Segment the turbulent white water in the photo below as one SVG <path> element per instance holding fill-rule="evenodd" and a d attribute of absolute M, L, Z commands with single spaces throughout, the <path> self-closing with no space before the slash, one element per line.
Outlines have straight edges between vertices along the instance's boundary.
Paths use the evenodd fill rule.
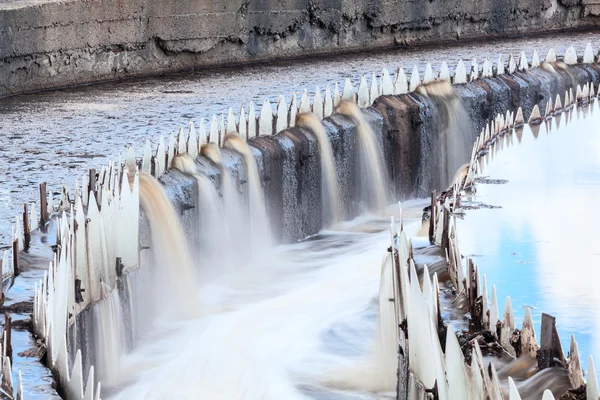
<path fill-rule="evenodd" d="M 390 280 L 382 282 L 381 256 L 390 241 L 386 222 L 359 220 L 344 224 L 344 231 L 324 232 L 319 236 L 301 243 L 280 247 L 267 267 L 277 271 L 273 278 L 247 288 L 234 287 L 223 282 L 199 287 L 206 315 L 202 318 L 156 326 L 133 353 L 123 358 L 122 373 L 128 383 L 112 398 L 119 399 L 141 398 L 216 399 L 359 399 L 392 398 L 395 390 L 386 382 L 374 382 L 369 375 L 351 373 L 355 371 L 381 371 L 383 358 L 373 355 L 373 349 L 391 349 L 388 344 L 376 344 L 380 340 L 389 341 L 377 326 L 378 294 L 380 286 L 386 287 Z M 384 301 L 385 317 L 390 317 Z M 417 220 L 414 230 L 421 224 Z"/>

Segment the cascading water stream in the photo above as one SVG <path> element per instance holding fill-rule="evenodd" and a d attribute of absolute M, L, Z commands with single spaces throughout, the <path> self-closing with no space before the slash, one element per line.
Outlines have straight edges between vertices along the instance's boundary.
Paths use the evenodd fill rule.
<path fill-rule="evenodd" d="M 367 209 L 383 215 L 388 205 L 386 192 L 385 179 L 385 175 L 382 163 L 381 151 L 377 143 L 374 133 L 359 108 L 354 102 L 346 101 L 341 101 L 336 108 L 336 112 L 350 118 L 356 124 L 360 167 L 359 171 L 360 185 L 360 197 Z"/>
<path fill-rule="evenodd" d="M 320 156 L 321 160 L 322 192 L 324 201 L 323 210 L 323 214 L 325 225 L 334 225 L 342 220 L 342 214 L 340 206 L 340 200 L 337 176 L 333 152 L 329 139 L 321 122 L 314 114 L 309 113 L 298 114 L 295 125 L 304 128 L 312 132 L 315 136 L 319 145 Z"/>
<path fill-rule="evenodd" d="M 202 309 L 198 289 L 197 280 L 180 221 L 161 184 L 154 178 L 148 174 L 140 172 L 139 182 L 140 204 L 149 222 L 152 236 L 152 246 L 157 270 L 156 277 L 153 287 L 157 294 L 156 298 L 161 304 L 166 317 L 185 319 L 199 316 Z"/>
<path fill-rule="evenodd" d="M 469 136 L 471 131 L 470 126 L 470 118 L 461 101 L 455 94 L 451 84 L 445 80 L 441 80 L 422 85 L 417 88 L 417 93 L 430 98 L 437 110 L 436 114 L 438 126 L 438 145 L 436 154 L 439 159 L 439 188 L 444 189 L 453 183 L 454 174 L 464 163 L 469 161 L 469 150 L 472 140 Z"/>
<path fill-rule="evenodd" d="M 269 222 L 266 211 L 262 183 L 260 178 L 256 161 L 246 141 L 237 135 L 227 135 L 224 139 L 224 147 L 234 150 L 243 156 L 245 162 L 248 180 L 248 190 L 250 230 L 250 238 L 249 242 L 252 256 L 257 256 L 262 254 L 272 246 L 272 241 Z"/>

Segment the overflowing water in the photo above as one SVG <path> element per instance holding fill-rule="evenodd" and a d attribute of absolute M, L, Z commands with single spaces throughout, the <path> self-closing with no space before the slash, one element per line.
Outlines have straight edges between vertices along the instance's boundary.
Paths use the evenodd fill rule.
<path fill-rule="evenodd" d="M 595 271 L 600 259 L 597 245 L 600 239 L 600 220 L 593 204 L 600 195 L 600 138 L 597 127 L 600 120 L 600 112 L 596 103 L 591 106 L 565 113 L 550 123 L 532 128 L 528 126 L 502 138 L 482 162 L 484 179 L 476 185 L 477 192 L 465 202 L 466 218 L 458 224 L 460 244 L 463 254 L 472 256 L 482 272 L 487 275 L 487 281 L 495 284 L 500 305 L 510 295 L 518 324 L 523 319 L 526 307 L 530 307 L 538 337 L 542 311 L 555 316 L 565 354 L 569 349 L 570 335 L 574 334 L 578 343 L 584 369 L 589 354 L 600 360 L 600 296 L 598 276 Z"/>
<path fill-rule="evenodd" d="M 157 294 L 155 298 L 156 305 L 162 317 L 185 319 L 200 316 L 202 308 L 197 288 L 197 279 L 179 219 L 162 186 L 156 179 L 141 171 L 139 180 L 140 204 L 149 222 L 152 238 L 152 246 L 154 258 L 154 265 L 143 267 L 156 268 L 156 280 L 146 288 Z M 148 312 L 146 304 L 142 304 L 143 309 L 135 311 L 141 313 Z"/>
<path fill-rule="evenodd" d="M 269 222 L 266 211 L 262 184 L 262 180 L 259 174 L 256 161 L 249 146 L 244 139 L 237 135 L 227 135 L 224 139 L 224 147 L 229 148 L 241 154 L 244 158 L 247 176 L 247 189 L 249 206 L 248 209 L 248 215 L 250 223 L 249 246 L 252 257 L 256 257 L 260 255 L 264 255 L 264 252 L 272 247 L 272 241 Z"/>
<path fill-rule="evenodd" d="M 436 81 L 418 87 L 417 92 L 431 99 L 436 109 L 439 144 L 436 150 L 436 158 L 440 159 L 439 172 L 439 187 L 444 188 L 452 184 L 455 171 L 468 160 L 470 156 L 469 152 L 473 139 L 470 135 L 470 118 L 461 101 L 455 93 L 450 83 L 446 81 Z"/>
<path fill-rule="evenodd" d="M 338 184 L 338 180 L 335 165 L 333 151 L 329 139 L 321 122 L 317 116 L 311 113 L 298 114 L 296 121 L 296 126 L 306 128 L 314 134 L 317 140 L 319 147 L 321 163 L 321 172 L 322 190 L 324 203 L 323 208 L 323 219 L 325 226 L 334 225 L 342 220 L 342 216 Z"/>
<path fill-rule="evenodd" d="M 386 192 L 386 179 L 382 159 L 382 152 L 377 142 L 376 136 L 357 105 L 353 102 L 349 101 L 341 101 L 336 108 L 336 112 L 352 119 L 356 125 L 358 148 L 359 169 L 358 173 L 359 187 L 359 196 L 362 203 L 362 211 L 372 211 L 378 214 L 384 214 L 388 204 Z"/>

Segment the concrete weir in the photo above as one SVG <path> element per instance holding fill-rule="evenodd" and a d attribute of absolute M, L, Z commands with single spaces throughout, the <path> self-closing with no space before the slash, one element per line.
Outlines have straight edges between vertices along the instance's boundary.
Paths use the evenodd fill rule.
<path fill-rule="evenodd" d="M 36 293 L 34 309 L 34 332 L 45 340 L 48 350 L 48 365 L 54 372 L 62 393 L 69 398 L 88 398 L 100 394 L 92 366 L 97 374 L 103 361 L 98 359 L 101 342 L 95 334 L 104 314 L 131 316 L 130 300 L 150 296 L 144 284 L 153 272 L 147 266 L 152 244 L 147 220 L 142 214 L 138 221 L 139 199 L 137 195 L 140 173 L 150 173 L 160 180 L 190 240 L 197 237 L 197 179 L 172 168 L 163 174 L 177 153 L 202 154 L 195 159 L 196 169 L 214 183 L 220 193 L 224 193 L 223 174 L 226 168 L 242 195 L 247 195 L 248 179 L 242 154 L 227 148 L 221 149 L 221 161 L 204 156 L 206 141 L 220 145 L 226 134 L 239 133 L 246 137 L 256 160 L 265 195 L 266 208 L 274 237 L 285 243 L 297 241 L 316 233 L 323 227 L 321 169 L 317 139 L 310 131 L 294 126 L 296 112 L 311 110 L 310 103 L 303 99 L 298 110 L 294 102 L 289 113 L 261 113 L 257 120 L 252 108 L 246 125 L 246 115 L 219 130 L 216 122 L 209 133 L 199 132 L 200 142 L 195 142 L 196 133 L 191 126 L 189 137 L 195 137 L 191 144 L 182 132 L 171 137 L 166 147 L 162 137 L 155 157 L 147 146 L 140 164 L 130 149 L 123 167 L 111 165 L 83 186 L 84 196 L 76 192 L 75 209 L 67 195 L 61 207 L 72 212 L 60 218 L 61 253 L 48 284 L 44 281 Z M 328 101 L 350 100 L 370 106 L 362 109 L 363 116 L 374 131 L 385 163 L 385 171 L 394 199 L 421 198 L 429 196 L 432 190 L 445 190 L 450 182 L 445 165 L 440 164 L 450 156 L 438 133 L 450 126 L 441 103 L 431 89 L 424 96 L 418 86 L 436 84 L 449 85 L 442 76 L 436 80 L 426 72 L 423 81 L 417 72 L 410 80 L 415 91 L 391 89 L 391 80 L 384 78 L 379 86 L 376 81 L 366 99 L 360 86 L 357 95 L 351 84 L 322 103 L 312 105 L 312 110 L 326 110 Z M 489 63 L 467 75 L 458 68 L 448 95 L 464 107 L 469 124 L 460 124 L 458 134 L 465 138 L 463 152 L 470 155 L 472 144 L 480 140 L 480 133 L 489 131 L 489 120 L 509 124 L 509 118 L 496 117 L 507 112 L 525 120 L 554 103 L 558 95 L 565 106 L 572 104 L 587 93 L 588 98 L 596 93 L 600 79 L 600 67 L 586 49 L 583 61 L 567 55 L 559 61 L 540 63 L 536 59 L 531 64 L 522 56 L 519 63 L 511 56 L 506 67 L 503 62 L 493 71 Z M 353 218 L 363 211 L 359 198 L 357 126 L 353 120 L 334 112 L 322 121 L 333 151 L 344 218 Z M 115 333 L 125 350 L 148 322 L 138 315 L 119 322 L 119 330 Z M 84 251 L 92 252 L 88 259 L 71 263 L 70 254 L 76 254 L 83 229 L 85 233 Z M 76 292 L 71 281 L 81 280 L 86 291 Z M 124 220 L 123 229 L 108 229 L 117 220 Z M 98 307 L 110 301 L 111 308 L 98 312 Z M 96 240 L 103 253 L 99 256 L 94 252 Z M 64 282 L 64 286 L 53 286 L 52 282 Z M 409 388 L 399 388 L 399 393 L 406 393 Z M 119 296 L 110 296 L 115 289 Z M 275 132 L 282 125 L 285 129 Z"/>

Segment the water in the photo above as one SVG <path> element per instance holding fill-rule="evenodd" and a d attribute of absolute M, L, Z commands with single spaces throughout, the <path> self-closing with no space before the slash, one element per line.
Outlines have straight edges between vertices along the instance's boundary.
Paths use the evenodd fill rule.
<path fill-rule="evenodd" d="M 362 203 L 363 211 L 373 211 L 379 214 L 383 214 L 387 206 L 386 182 L 381 155 L 382 151 L 378 145 L 377 140 L 374 133 L 356 104 L 348 101 L 341 101 L 336 108 L 336 112 L 352 119 L 357 127 L 357 139 L 359 151 L 359 181 L 360 199 Z"/>
<path fill-rule="evenodd" d="M 342 214 L 340 206 L 339 191 L 333 152 L 330 141 L 320 120 L 313 113 L 306 113 L 297 115 L 296 126 L 305 128 L 312 132 L 315 136 L 319 145 L 321 164 L 322 186 L 322 190 L 324 202 L 323 209 L 323 213 L 325 225 L 333 225 L 342 220 Z"/>
<path fill-rule="evenodd" d="M 250 223 L 250 229 L 249 246 L 252 256 L 264 255 L 264 251 L 270 249 L 272 245 L 272 241 L 269 222 L 266 211 L 262 184 L 262 180 L 259 175 L 257 164 L 250 147 L 243 138 L 237 135 L 227 135 L 224 140 L 224 146 L 238 152 L 244 157 L 248 182 L 247 181 L 248 203 L 248 215 Z"/>
<path fill-rule="evenodd" d="M 155 302 L 160 305 L 161 317 L 184 319 L 200 316 L 202 308 L 197 288 L 197 279 L 183 232 L 180 221 L 163 188 L 157 180 L 148 174 L 140 172 L 140 205 L 148 219 L 152 236 L 152 247 L 155 258 L 153 266 L 143 266 L 157 269 L 156 274 L 157 279 L 145 290 L 151 290 L 160 295 L 155 297 Z M 146 304 L 138 304 L 141 308 L 134 312 L 138 313 L 148 312 Z"/>
<path fill-rule="evenodd" d="M 470 126 L 470 118 L 461 101 L 454 92 L 450 83 L 446 81 L 440 81 L 436 82 L 432 82 L 417 88 L 417 92 L 431 99 L 436 107 L 436 114 L 438 121 L 438 129 L 439 145 L 436 152 L 437 157 L 441 158 L 439 174 L 440 183 L 440 187 L 447 187 L 454 182 L 452 179 L 456 171 L 470 158 L 469 149 L 472 145 L 471 131 Z"/>
<path fill-rule="evenodd" d="M 273 270 L 272 278 L 243 287 L 222 282 L 201 284 L 198 290 L 206 309 L 204 317 L 173 323 L 157 323 L 146 335 L 139 347 L 122 358 L 123 385 L 104 393 L 104 397 L 113 399 L 148 398 L 292 399 L 392 399 L 395 395 L 395 346 L 391 344 L 395 335 L 393 317 L 390 323 L 390 309 L 384 298 L 378 302 L 379 289 L 391 284 L 385 268 L 382 281 L 381 253 L 389 244 L 389 226 L 386 220 L 375 220 L 364 218 L 342 224 L 338 231 L 325 231 L 306 241 L 276 248 L 273 257 L 261 267 Z M 420 224 L 420 210 L 427 201 L 419 201 L 405 208 L 407 230 L 416 231 Z M 372 377 L 384 378 L 377 373 L 386 368 L 393 371 L 393 380 L 388 373 L 383 382 L 374 382 Z M 378 355 L 389 360 L 386 366 L 373 362 L 383 360 L 373 356 L 373 348 L 386 349 Z M 378 309 L 383 310 L 381 323 L 377 322 Z"/>
<path fill-rule="evenodd" d="M 569 349 L 570 335 L 575 334 L 584 367 L 590 354 L 600 361 L 600 293 L 596 270 L 599 261 L 600 219 L 593 204 L 600 194 L 600 139 L 597 128 L 600 118 L 599 106 L 595 103 L 590 110 L 576 110 L 570 115 L 560 115 L 560 128 L 554 120 L 550 131 L 543 125 L 532 131 L 527 125 L 521 133 L 517 132 L 503 138 L 485 160 L 483 174 L 491 179 L 507 180 L 489 184 L 478 183 L 476 193 L 471 200 L 485 205 L 477 210 L 467 210 L 466 218 L 458 225 L 460 244 L 463 254 L 473 256 L 481 271 L 487 275 L 487 283 L 496 285 L 500 309 L 503 309 L 504 299 L 510 294 L 519 328 L 527 306 L 531 308 L 538 339 L 542 311 L 555 316 L 565 354 Z"/>
<path fill-rule="evenodd" d="M 447 61 L 452 69 L 458 59 L 471 60 L 476 56 L 480 62 L 485 56 L 495 61 L 500 53 L 507 55 L 525 50 L 530 61 L 535 48 L 543 58 L 549 47 L 554 47 L 561 55 L 569 44 L 575 44 L 580 55 L 588 41 L 597 44 L 600 38 L 600 33 L 577 33 L 559 34 L 553 33 L 546 36 L 432 47 L 397 49 L 384 52 L 325 57 L 220 69 L 205 70 L 98 85 L 86 86 L 4 99 L 0 99 L 0 135 L 5 139 L 0 144 L 0 249 L 10 244 L 10 225 L 22 210 L 23 203 L 38 200 L 38 183 L 46 181 L 57 197 L 61 184 L 73 185 L 75 178 L 84 174 L 87 168 L 103 166 L 110 159 L 116 160 L 131 143 L 140 153 L 146 140 L 151 140 L 155 146 L 159 134 L 167 134 L 179 125 L 185 126 L 192 118 L 198 127 L 199 118 L 227 111 L 228 106 L 237 111 L 242 104 L 247 110 L 249 100 L 259 104 L 268 96 L 274 103 L 278 95 L 285 95 L 289 105 L 292 91 L 298 94 L 305 88 L 323 87 L 336 81 L 340 83 L 349 75 L 357 83 L 361 74 L 380 73 L 381 68 L 386 67 L 393 73 L 401 65 L 408 74 L 414 63 L 418 65 L 422 74 L 428 61 L 437 69 L 442 61 Z"/>

